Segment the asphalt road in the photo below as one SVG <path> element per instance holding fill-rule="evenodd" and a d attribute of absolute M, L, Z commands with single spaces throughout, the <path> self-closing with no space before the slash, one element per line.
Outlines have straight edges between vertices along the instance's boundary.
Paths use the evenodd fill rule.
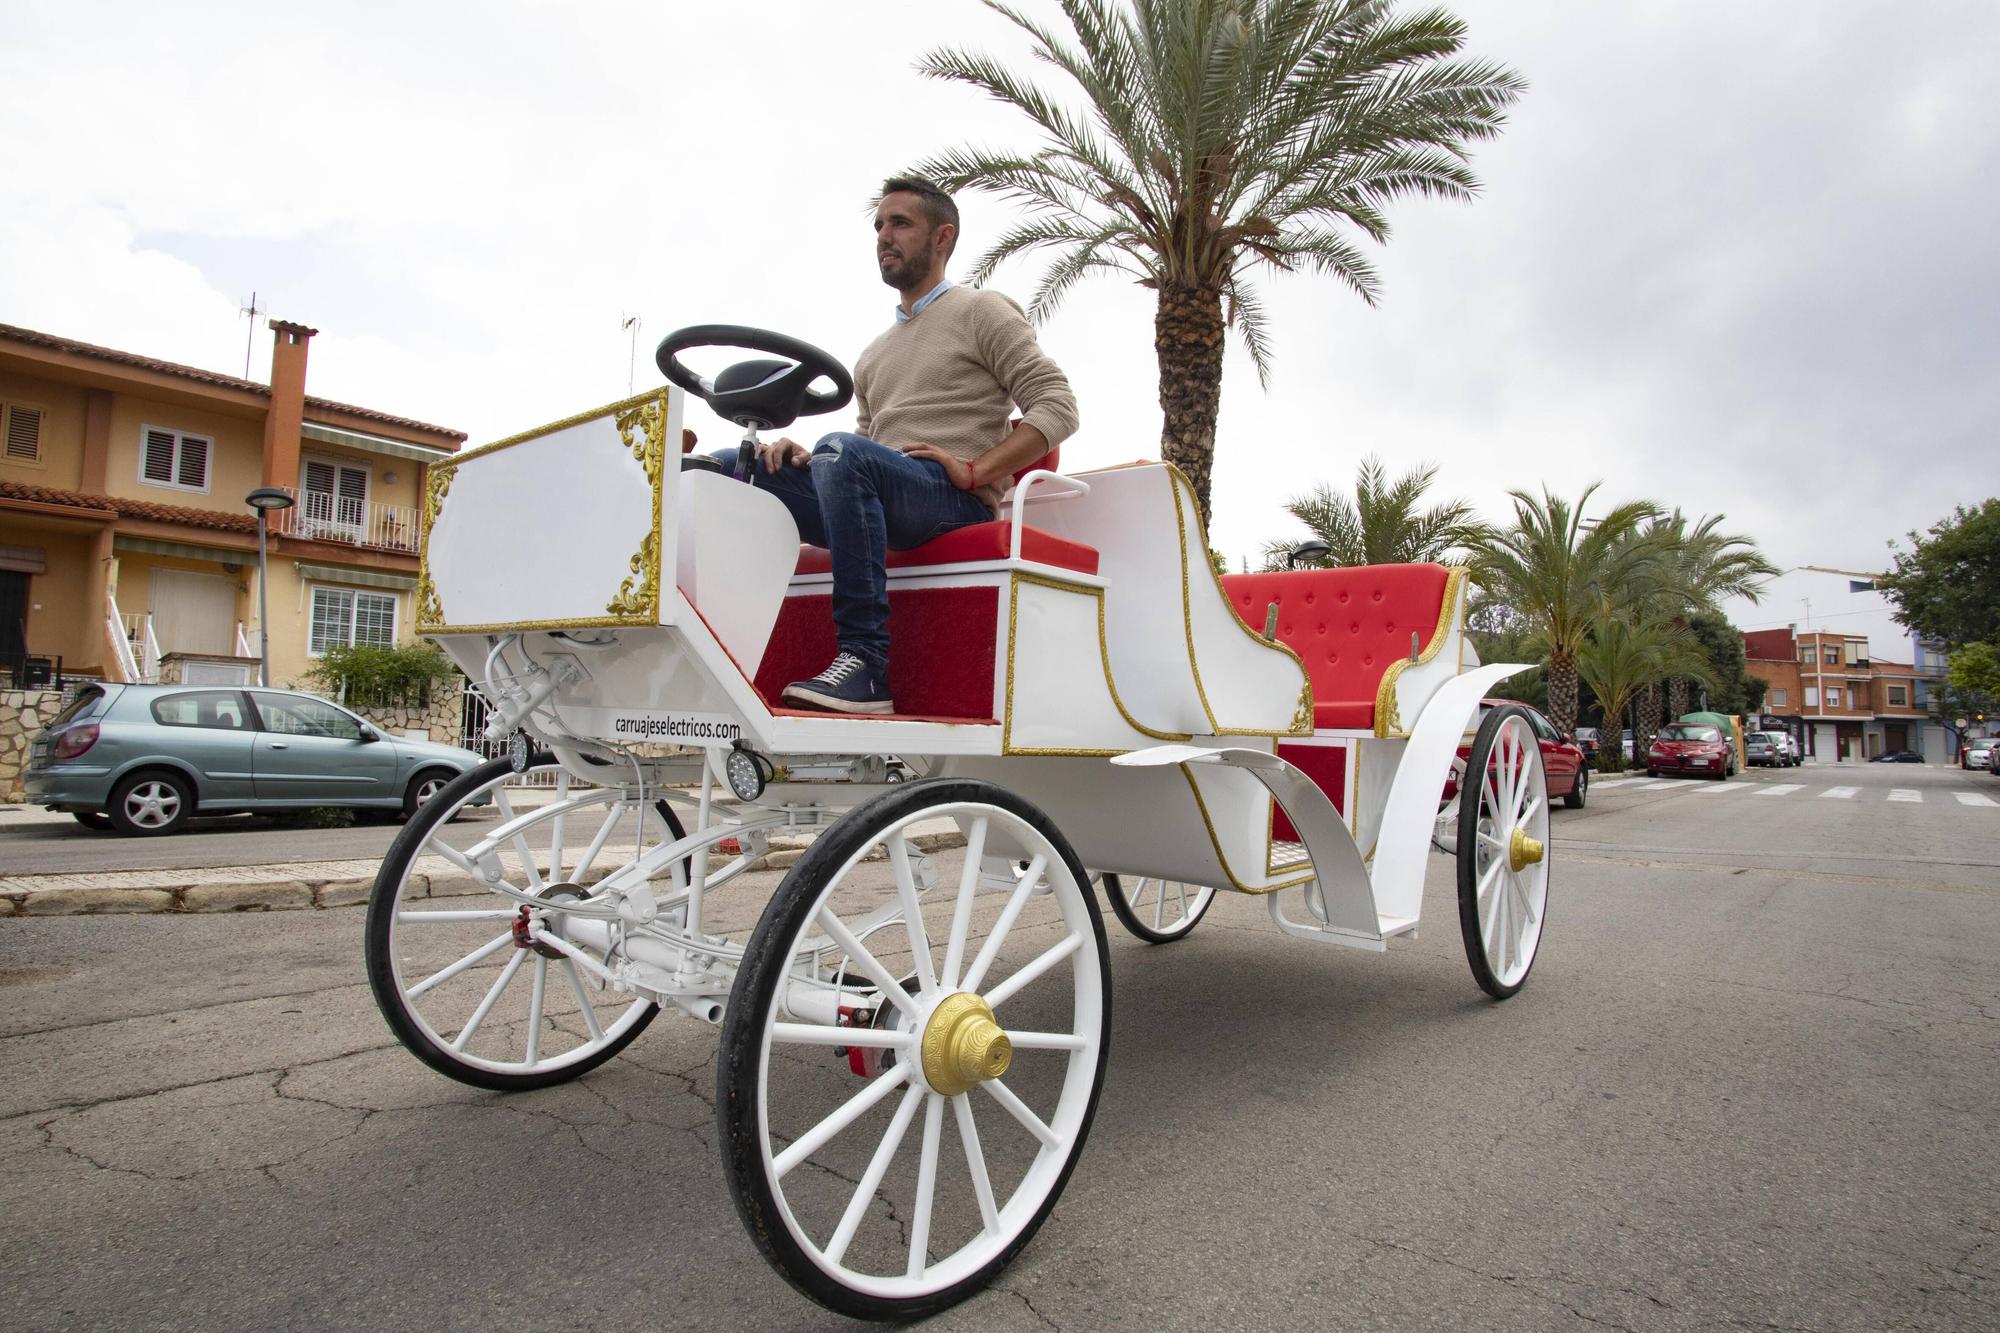
<path fill-rule="evenodd" d="M 310 828 L 268 817 L 237 815 L 196 818 L 179 834 L 157 837 L 125 837 L 114 832 L 89 830 L 70 818 L 27 807 L 0 807 L 0 874 L 15 875 L 242 866 L 382 856 L 400 828 L 399 821 L 358 820 L 345 828 Z M 470 810 L 447 828 L 447 840 L 460 847 L 477 840 L 498 817 L 491 808 Z"/>
<path fill-rule="evenodd" d="M 1225 895 L 1189 940 L 1151 949 L 1111 929 L 1115 1002 L 1108 1080 L 1087 1152 L 1051 1220 L 991 1290 L 933 1322 L 940 1328 L 1993 1329 L 2000 1315 L 2000 779 L 1945 770 L 1883 766 L 1756 773 L 1731 783 L 1602 786 L 1584 812 L 1557 812 L 1549 926 L 1533 976 L 1517 998 L 1494 1005 L 1470 981 L 1458 937 L 1448 859 L 1434 857 L 1421 938 L 1374 956 L 1283 939 L 1254 900 Z M 841 1326 L 770 1274 L 736 1222 L 713 1145 L 713 1030 L 669 1014 L 617 1060 L 574 1085 L 504 1098 L 443 1081 L 392 1045 L 360 978 L 359 909 L 262 914 L 0 920 L 0 1305 L 7 1327 L 831 1328 Z"/>

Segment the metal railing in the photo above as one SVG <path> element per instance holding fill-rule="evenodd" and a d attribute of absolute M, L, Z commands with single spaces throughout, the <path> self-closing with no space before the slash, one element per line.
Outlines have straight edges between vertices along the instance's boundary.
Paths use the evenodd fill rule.
<path fill-rule="evenodd" d="M 107 593 L 105 630 L 113 653 L 115 666 L 123 682 L 134 683 L 140 681 L 140 670 L 126 627 L 125 618 L 120 611 L 114 595 Z"/>
<path fill-rule="evenodd" d="M 331 493 L 280 487 L 296 501 L 292 507 L 268 512 L 271 534 L 412 553 L 417 552 L 418 514 L 414 508 L 364 502 Z"/>

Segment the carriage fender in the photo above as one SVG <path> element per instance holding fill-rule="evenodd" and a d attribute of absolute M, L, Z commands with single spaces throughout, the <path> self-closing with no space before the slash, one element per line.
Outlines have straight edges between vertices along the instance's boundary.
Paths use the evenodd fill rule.
<path fill-rule="evenodd" d="M 1474 668 L 1445 682 L 1423 707 L 1397 765 L 1383 813 L 1372 876 L 1375 903 L 1385 917 L 1414 919 L 1420 914 L 1424 880 L 1440 798 L 1457 751 L 1487 692 L 1502 680 L 1533 668 L 1529 665 L 1501 663 Z"/>
<path fill-rule="evenodd" d="M 1298 833 L 1312 862 L 1331 928 L 1373 938 L 1379 934 L 1378 919 L 1369 891 L 1368 871 L 1344 819 L 1317 783 L 1309 776 L 1274 753 L 1245 747 L 1208 748 L 1173 743 L 1117 756 L 1110 761 L 1119 766 L 1147 766 L 1201 763 L 1246 771 L 1263 783 Z"/>

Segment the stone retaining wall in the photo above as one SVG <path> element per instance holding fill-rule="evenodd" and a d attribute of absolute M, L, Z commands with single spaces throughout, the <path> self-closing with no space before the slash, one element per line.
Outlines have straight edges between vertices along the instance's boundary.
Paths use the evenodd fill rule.
<path fill-rule="evenodd" d="M 60 690 L 0 690 L 0 803 L 20 803 L 26 798 L 22 780 L 34 734 L 54 720 L 61 708 L 65 692 Z"/>
<path fill-rule="evenodd" d="M 452 745 L 461 744 L 461 690 L 454 686 L 441 686 L 433 691 L 431 703 L 427 707 L 405 706 L 371 708 L 348 705 L 388 735 L 400 738 L 410 731 L 424 731 L 430 741 Z"/>

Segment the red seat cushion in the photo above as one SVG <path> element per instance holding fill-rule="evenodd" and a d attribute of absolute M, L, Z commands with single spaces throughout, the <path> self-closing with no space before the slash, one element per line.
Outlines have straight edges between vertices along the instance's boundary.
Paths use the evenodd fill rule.
<path fill-rule="evenodd" d="M 1366 729 L 1374 727 L 1376 694 L 1391 661 L 1411 656 L 1413 632 L 1419 649 L 1429 645 L 1441 611 L 1449 571 L 1440 564 L 1412 564 L 1228 575 L 1221 580 L 1235 610 L 1252 631 L 1262 634 L 1269 603 L 1278 604 L 1277 638 L 1301 656 L 1313 685 L 1316 729 Z"/>
<path fill-rule="evenodd" d="M 995 520 L 954 530 L 913 549 L 887 552 L 886 567 L 892 569 L 1008 559 L 1013 528 L 1009 520 Z M 1029 526 L 1023 530 L 1022 558 L 1027 560 L 1095 575 L 1100 558 L 1096 549 Z M 816 546 L 802 544 L 796 572 L 801 575 L 830 572 L 830 552 Z"/>

